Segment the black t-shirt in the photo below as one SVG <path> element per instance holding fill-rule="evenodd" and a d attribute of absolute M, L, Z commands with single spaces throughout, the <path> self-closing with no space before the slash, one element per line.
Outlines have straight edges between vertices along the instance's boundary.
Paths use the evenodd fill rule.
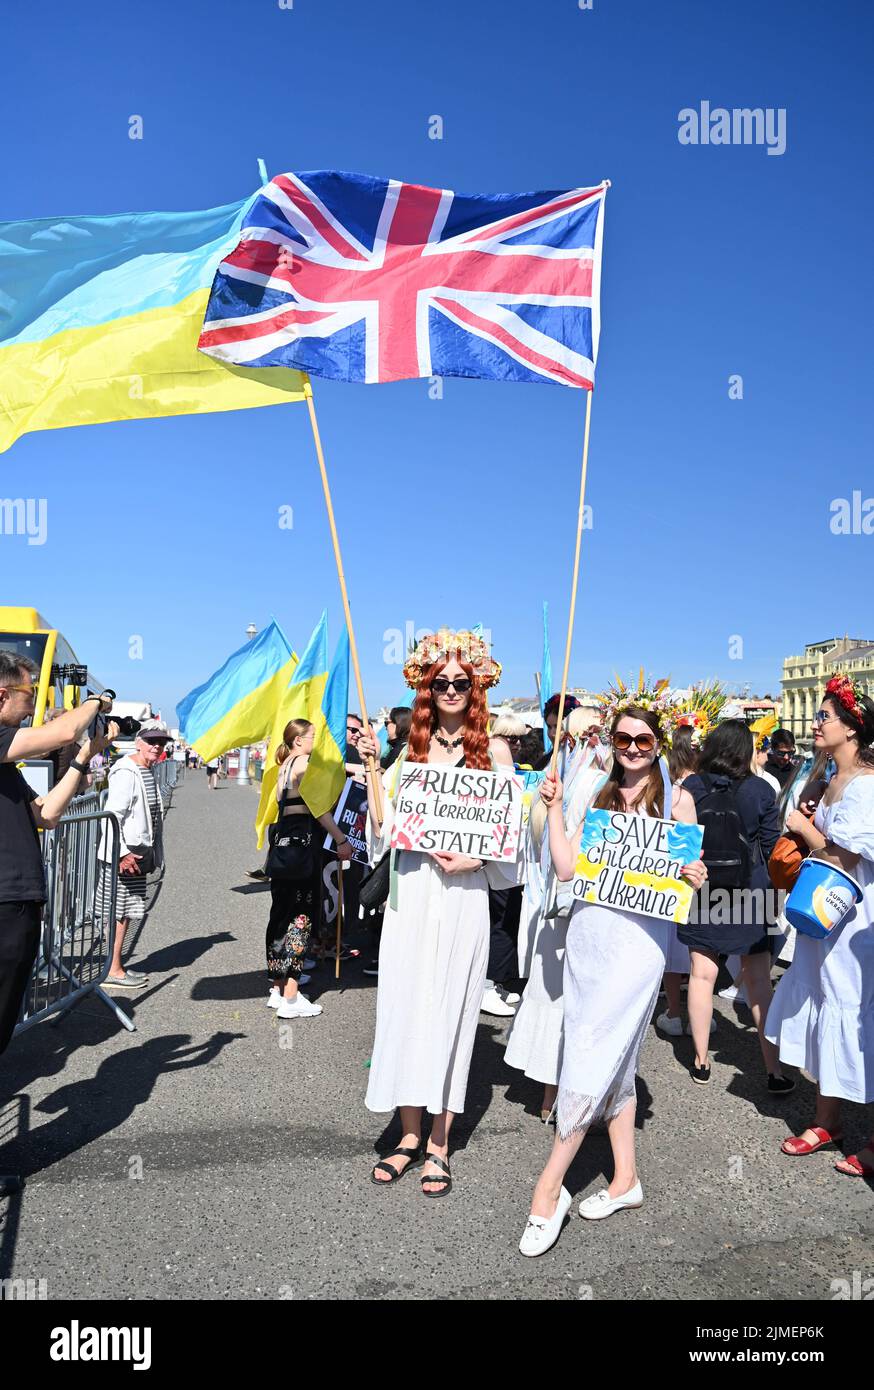
<path fill-rule="evenodd" d="M 47 898 L 39 835 L 28 804 L 37 796 L 14 763 L 2 761 L 0 765 L 0 902 L 43 901 Z M 5 757 L 18 729 L 0 725 L 0 759 Z"/>

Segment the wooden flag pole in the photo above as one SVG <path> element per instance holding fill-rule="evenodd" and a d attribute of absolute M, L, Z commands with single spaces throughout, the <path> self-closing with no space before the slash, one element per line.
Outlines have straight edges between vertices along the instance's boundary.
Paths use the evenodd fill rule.
<path fill-rule="evenodd" d="M 306 378 L 303 389 L 308 409 L 320 471 L 346 623 L 349 636 L 350 650 L 361 714 L 366 730 L 370 735 L 370 724 L 367 712 L 356 643 L 332 500 L 310 382 Z M 370 756 L 365 763 L 368 785 L 368 800 L 380 825 L 383 820 L 382 787 L 375 759 Z"/>
<path fill-rule="evenodd" d="M 338 859 L 338 888 L 337 911 L 336 948 L 335 978 L 340 980 L 341 947 L 343 914 L 343 862 Z"/>
<path fill-rule="evenodd" d="M 556 731 L 550 773 L 554 779 L 557 774 L 557 767 L 565 700 L 569 670 L 578 581 L 582 531 L 583 527 L 592 399 L 593 392 L 591 388 L 587 393 L 587 398 L 577 531 L 565 656 L 557 717 Z"/>

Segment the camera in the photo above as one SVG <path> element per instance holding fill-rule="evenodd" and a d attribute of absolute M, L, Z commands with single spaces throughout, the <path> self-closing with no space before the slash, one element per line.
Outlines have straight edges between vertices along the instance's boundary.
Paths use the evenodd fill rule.
<path fill-rule="evenodd" d="M 109 723 L 116 723 L 118 730 L 115 738 L 129 739 L 135 737 L 142 726 L 140 722 L 131 716 L 113 715 L 111 711 L 107 713 L 97 713 L 90 729 L 91 736 L 105 736 Z M 117 698 L 115 690 L 107 689 L 102 692 L 102 698 L 113 701 Z"/>

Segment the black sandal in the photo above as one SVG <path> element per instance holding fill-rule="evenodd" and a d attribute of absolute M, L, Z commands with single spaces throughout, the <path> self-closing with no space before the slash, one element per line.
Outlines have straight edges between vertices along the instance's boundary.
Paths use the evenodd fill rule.
<path fill-rule="evenodd" d="M 419 1166 L 419 1161 L 424 1162 L 424 1155 L 421 1144 L 414 1149 L 403 1147 L 398 1148 L 386 1155 L 386 1160 L 395 1156 L 409 1157 L 410 1161 L 400 1171 L 384 1160 L 379 1162 L 372 1169 L 371 1180 L 375 1185 L 387 1187 L 397 1181 L 412 1167 Z M 393 1175 L 386 1180 L 377 1178 L 375 1174 L 378 1169 L 389 1173 Z"/>
<path fill-rule="evenodd" d="M 452 1179 L 448 1163 L 440 1156 L 426 1151 L 425 1162 L 430 1162 L 441 1168 L 446 1175 L 443 1179 L 438 1176 L 422 1176 L 420 1180 L 422 1187 L 422 1195 L 427 1198 L 441 1198 L 448 1194 L 452 1186 Z M 442 1184 L 439 1191 L 425 1191 L 425 1184 L 438 1183 Z"/>

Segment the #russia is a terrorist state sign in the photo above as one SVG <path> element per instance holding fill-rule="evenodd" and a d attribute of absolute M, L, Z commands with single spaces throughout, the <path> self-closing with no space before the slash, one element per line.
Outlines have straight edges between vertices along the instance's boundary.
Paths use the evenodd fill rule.
<path fill-rule="evenodd" d="M 391 841 L 393 848 L 431 852 L 455 853 L 486 860 L 514 861 L 518 853 L 522 808 L 522 790 L 520 781 L 510 768 L 485 771 L 404 762 L 399 776 Z"/>
<path fill-rule="evenodd" d="M 573 884 L 574 899 L 686 925 L 695 889 L 680 874 L 683 866 L 700 858 L 704 827 L 603 809 L 588 809 L 585 818 Z"/>

